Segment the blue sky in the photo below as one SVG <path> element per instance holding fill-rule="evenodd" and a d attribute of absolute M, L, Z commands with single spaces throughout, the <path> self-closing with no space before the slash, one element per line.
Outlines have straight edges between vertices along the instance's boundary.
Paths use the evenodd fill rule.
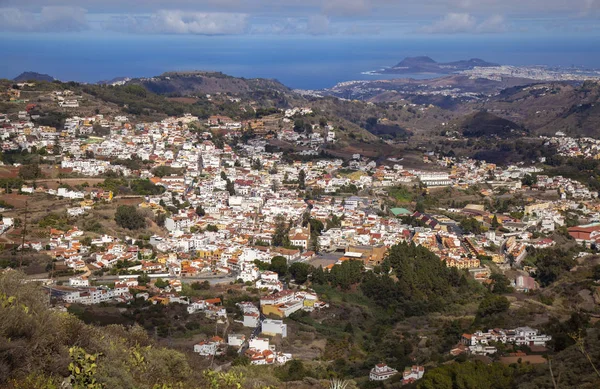
<path fill-rule="evenodd" d="M 173 35 L 239 35 L 272 36 L 298 35 L 313 36 L 379 36 L 400 38 L 408 36 L 473 36 L 478 35 L 533 36 L 577 36 L 584 37 L 600 35 L 600 0 L 336 0 L 137 0 L 0 0 L 0 34 L 13 33 L 123 34 L 138 35 L 158 34 Z"/>

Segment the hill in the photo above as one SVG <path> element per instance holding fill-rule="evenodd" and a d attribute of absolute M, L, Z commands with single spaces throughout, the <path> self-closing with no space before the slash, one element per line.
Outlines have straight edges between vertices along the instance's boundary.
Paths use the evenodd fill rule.
<path fill-rule="evenodd" d="M 331 88 L 321 91 L 321 94 L 334 96 L 347 99 L 354 99 L 373 102 L 383 102 L 407 100 L 415 104 L 432 104 L 445 109 L 454 109 L 463 103 L 477 99 L 487 99 L 489 95 L 494 95 L 505 89 L 521 85 L 530 85 L 533 80 L 513 77 L 505 77 L 500 80 L 495 80 L 480 78 L 472 78 L 465 75 L 453 74 L 442 77 L 424 80 L 405 78 L 386 80 L 360 81 L 340 83 Z"/>
<path fill-rule="evenodd" d="M 516 137 L 524 134 L 525 132 L 524 128 L 518 124 L 485 111 L 480 111 L 461 118 L 454 125 L 457 130 L 462 132 L 465 137 L 492 137 L 507 138 Z"/>
<path fill-rule="evenodd" d="M 444 63 L 439 63 L 427 56 L 419 56 L 417 57 L 407 57 L 393 67 L 384 70 L 382 73 L 393 74 L 435 73 L 442 74 L 449 74 L 457 71 L 468 70 L 478 67 L 489 67 L 498 66 L 498 64 L 488 62 L 481 59 L 475 58 Z"/>
<path fill-rule="evenodd" d="M 572 136 L 589 136 L 596 137 L 600 135 L 600 83 L 589 81 L 582 84 L 559 82 L 519 86 L 507 89 L 489 100 L 479 104 L 473 104 L 474 109 L 484 109 L 507 119 L 521 124 L 536 134 L 554 135 L 558 130 Z"/>
<path fill-rule="evenodd" d="M 190 71 L 192 72 L 168 72 L 156 77 L 148 78 L 138 78 L 128 81 L 127 84 L 138 84 L 143 86 L 147 90 L 157 94 L 176 96 L 183 96 L 221 93 L 242 94 L 249 94 L 257 92 L 288 92 L 291 90 L 279 82 L 275 80 L 257 78 L 253 79 L 237 78 L 218 72 Z"/>
<path fill-rule="evenodd" d="M 13 81 L 17 81 L 21 82 L 26 81 L 44 81 L 51 82 L 55 80 L 55 78 L 49 75 L 30 71 L 26 71 L 17 76 L 18 77 L 13 78 Z"/>

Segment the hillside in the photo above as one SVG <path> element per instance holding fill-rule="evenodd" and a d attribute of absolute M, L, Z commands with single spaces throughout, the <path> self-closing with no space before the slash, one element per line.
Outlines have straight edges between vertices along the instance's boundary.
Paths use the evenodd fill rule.
<path fill-rule="evenodd" d="M 490 95 L 494 95 L 507 88 L 531 84 L 533 80 L 513 77 L 506 77 L 499 80 L 493 80 L 453 74 L 433 79 L 421 80 L 406 78 L 387 80 L 359 81 L 341 83 L 319 93 L 347 99 L 355 99 L 373 102 L 382 102 L 406 100 L 416 104 L 432 104 L 445 109 L 457 109 L 462 104 L 478 99 L 486 98 Z"/>
<path fill-rule="evenodd" d="M 537 134 L 553 134 L 560 131 L 573 136 L 600 136 L 600 84 L 596 82 L 587 82 L 581 85 L 573 85 L 569 83 L 548 83 L 510 88 L 481 104 L 473 104 L 474 109 L 486 109 L 490 112 L 521 124 Z"/>
<path fill-rule="evenodd" d="M 468 115 L 459 119 L 454 123 L 450 124 L 450 127 L 462 132 L 465 137 L 487 137 L 510 138 L 524 135 L 526 132 L 524 128 L 516 123 L 485 111 L 480 111 L 473 114 Z"/>
<path fill-rule="evenodd" d="M 44 81 L 51 82 L 55 80 L 55 78 L 49 75 L 30 71 L 26 71 L 17 76 L 18 77 L 13 78 L 13 81 L 23 82 L 24 81 Z"/>
<path fill-rule="evenodd" d="M 207 72 L 196 71 L 192 72 L 168 72 L 156 77 L 148 78 L 139 78 L 130 80 L 127 84 L 139 84 L 151 92 L 163 95 L 182 96 L 222 93 L 241 94 L 248 94 L 256 92 L 289 92 L 290 90 L 282 84 L 275 80 L 263 79 L 249 79 L 232 77 L 219 72 Z"/>

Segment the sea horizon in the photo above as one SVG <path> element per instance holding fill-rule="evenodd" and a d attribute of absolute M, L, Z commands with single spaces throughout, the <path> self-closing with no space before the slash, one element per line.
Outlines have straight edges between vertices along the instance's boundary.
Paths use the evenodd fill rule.
<path fill-rule="evenodd" d="M 373 72 L 394 65 L 406 57 L 426 55 L 439 62 L 476 58 L 505 65 L 600 68 L 600 54 L 589 48 L 600 46 L 600 38 L 585 40 L 567 37 L 561 38 L 478 37 L 466 40 L 455 37 L 435 39 L 413 38 L 394 39 L 389 37 L 333 37 L 327 38 L 295 37 L 291 38 L 240 36 L 175 36 L 171 35 L 141 36 L 111 35 L 100 37 L 83 34 L 77 37 L 58 34 L 15 35 L 0 41 L 0 49 L 5 55 L 0 67 L 0 77 L 11 79 L 25 71 L 44 73 L 63 81 L 72 81 L 92 83 L 122 77 L 153 77 L 168 71 L 218 71 L 235 77 L 276 79 L 292 89 L 322 89 L 331 87 L 340 82 L 366 80 L 408 78 L 424 79 L 439 76 L 435 74 L 378 74 Z"/>

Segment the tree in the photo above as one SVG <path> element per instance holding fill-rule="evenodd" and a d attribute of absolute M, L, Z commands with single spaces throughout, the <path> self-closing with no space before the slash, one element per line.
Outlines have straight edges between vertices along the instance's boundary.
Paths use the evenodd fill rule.
<path fill-rule="evenodd" d="M 210 224 L 208 224 L 206 228 L 206 231 L 211 232 L 218 232 L 218 227 L 214 225 Z"/>
<path fill-rule="evenodd" d="M 200 205 L 198 206 L 197 206 L 195 211 L 198 216 L 201 217 L 205 216 L 206 212 L 205 211 L 201 205 Z"/>
<path fill-rule="evenodd" d="M 287 376 L 283 381 L 298 381 L 303 379 L 306 375 L 306 370 L 301 360 L 294 359 L 286 363 L 285 367 L 288 367 Z"/>
<path fill-rule="evenodd" d="M 292 277 L 298 284 L 302 284 L 306 282 L 310 273 L 310 267 L 307 263 L 299 262 L 295 262 L 289 267 L 289 271 Z"/>
<path fill-rule="evenodd" d="M 459 224 L 460 227 L 467 233 L 480 234 L 482 231 L 482 226 L 480 222 L 473 218 L 467 218 L 462 220 Z"/>
<path fill-rule="evenodd" d="M 28 164 L 30 165 L 25 165 L 21 166 L 18 173 L 20 178 L 27 180 L 31 180 L 36 179 L 42 177 L 42 172 L 38 164 Z"/>
<path fill-rule="evenodd" d="M 138 284 L 143 286 L 147 285 L 148 282 L 150 282 L 150 277 L 145 273 L 139 276 L 138 275 L 137 281 L 138 279 Z"/>
<path fill-rule="evenodd" d="M 117 209 L 115 215 L 115 220 L 118 226 L 132 230 L 138 229 L 142 228 L 146 226 L 146 222 L 144 216 L 138 212 L 134 206 L 120 205 Z"/>
<path fill-rule="evenodd" d="M 285 219 L 283 215 L 278 215 L 275 219 L 275 230 L 272 242 L 273 246 L 280 247 L 282 246 L 285 247 L 289 246 L 290 243 L 288 234 L 289 230 L 285 222 Z"/>
<path fill-rule="evenodd" d="M 319 285 L 325 284 L 326 282 L 326 276 L 322 266 L 320 264 L 320 266 L 312 271 L 311 275 L 311 279 L 312 283 Z"/>
<path fill-rule="evenodd" d="M 531 250 L 531 261 L 536 265 L 537 269 L 535 276 L 541 286 L 546 287 L 554 282 L 563 274 L 569 271 L 576 263 L 571 253 L 565 250 L 553 248 L 546 248 L 548 249 Z"/>
<path fill-rule="evenodd" d="M 231 180 L 227 179 L 226 185 L 226 189 L 229 193 L 232 197 L 233 196 L 236 194 L 235 189 L 234 183 Z"/>
<path fill-rule="evenodd" d="M 304 171 L 305 170 L 300 170 L 299 174 L 298 175 L 298 185 L 299 189 L 305 189 L 306 187 L 305 183 L 306 175 Z"/>
<path fill-rule="evenodd" d="M 333 287 L 339 287 L 344 290 L 349 289 L 352 285 L 356 284 L 361 281 L 362 274 L 363 268 L 363 262 L 355 260 L 350 260 L 342 262 L 340 265 L 334 265 L 330 272 L 330 281 Z"/>
<path fill-rule="evenodd" d="M 252 169 L 257 170 L 262 170 L 263 166 L 262 162 L 259 157 L 255 159 L 253 159 L 251 165 Z"/>
<path fill-rule="evenodd" d="M 161 278 L 157 278 L 155 282 L 154 281 L 154 285 L 158 288 L 162 289 L 168 286 L 169 285 L 168 281 L 165 281 Z"/>
<path fill-rule="evenodd" d="M 271 263 L 269 267 L 269 270 L 276 272 L 279 276 L 283 276 L 287 274 L 288 270 L 287 260 L 285 257 L 281 256 L 276 256 L 271 259 Z"/>
<path fill-rule="evenodd" d="M 201 283 L 197 281 L 195 282 L 194 282 L 190 285 L 193 290 L 208 290 L 210 289 L 210 285 L 209 281 L 204 281 Z"/>
<path fill-rule="evenodd" d="M 415 208 L 416 211 L 420 213 L 424 213 L 425 211 L 425 209 L 424 204 L 422 200 L 418 200 L 420 201 L 417 201 Z"/>
<path fill-rule="evenodd" d="M 484 317 L 504 312 L 508 310 L 510 306 L 510 302 L 506 297 L 488 294 L 481 302 L 478 308 L 477 315 L 480 317 Z"/>
<path fill-rule="evenodd" d="M 496 215 L 495 214 L 491 222 L 491 226 L 493 229 L 497 229 L 500 225 L 500 223 L 499 223 Z"/>
<path fill-rule="evenodd" d="M 293 130 L 296 132 L 303 132 L 305 128 L 305 124 L 303 120 L 302 119 L 298 119 L 294 121 L 294 125 Z"/>
<path fill-rule="evenodd" d="M 521 181 L 522 183 L 522 185 L 528 186 L 532 186 L 536 181 L 536 177 L 533 176 L 529 174 L 525 174 Z"/>
<path fill-rule="evenodd" d="M 491 291 L 495 294 L 499 294 L 512 293 L 513 289 L 510 285 L 510 280 L 504 275 L 500 273 L 492 273 L 489 278 L 492 282 L 491 287 Z"/>

